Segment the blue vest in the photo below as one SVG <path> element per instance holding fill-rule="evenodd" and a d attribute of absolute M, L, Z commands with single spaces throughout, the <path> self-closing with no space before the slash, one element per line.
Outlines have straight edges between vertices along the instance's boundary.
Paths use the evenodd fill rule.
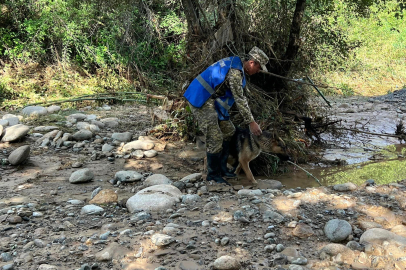
<path fill-rule="evenodd" d="M 193 80 L 187 89 L 183 96 L 195 107 L 200 108 L 214 93 L 217 86 L 224 82 L 226 76 L 231 68 L 240 70 L 243 74 L 243 79 L 241 85 L 244 88 L 246 84 L 246 80 L 243 67 L 243 63 L 239 57 L 234 56 L 222 59 L 210 66 Z M 229 120 L 229 115 L 228 111 L 234 103 L 234 98 L 230 89 L 227 89 L 224 96 L 216 98 L 215 103 L 215 108 L 218 114 L 219 120 Z"/>

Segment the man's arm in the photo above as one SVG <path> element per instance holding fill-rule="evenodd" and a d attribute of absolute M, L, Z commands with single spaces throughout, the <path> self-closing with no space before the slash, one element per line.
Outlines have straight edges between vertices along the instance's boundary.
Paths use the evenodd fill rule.
<path fill-rule="evenodd" d="M 251 132 L 255 135 L 259 136 L 262 132 L 259 126 L 255 121 L 253 117 L 246 98 L 244 95 L 242 85 L 241 87 L 242 81 L 242 75 L 240 71 L 236 69 L 230 69 L 227 75 L 226 79 L 229 87 L 233 95 L 238 109 L 244 120 L 244 123 L 249 123 Z"/>

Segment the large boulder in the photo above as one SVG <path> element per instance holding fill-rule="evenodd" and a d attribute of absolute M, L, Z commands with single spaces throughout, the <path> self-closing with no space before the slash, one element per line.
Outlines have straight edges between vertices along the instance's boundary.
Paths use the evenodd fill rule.
<path fill-rule="evenodd" d="M 179 202 L 182 194 L 179 189 L 171 185 L 156 185 L 143 189 L 127 200 L 126 204 L 127 208 L 131 213 L 135 212 L 144 211 L 164 211 L 172 207 L 175 203 Z"/>
<path fill-rule="evenodd" d="M 40 106 L 28 106 L 23 109 L 21 113 L 24 115 L 28 116 L 37 115 L 44 115 L 48 114 L 48 110 L 44 107 Z"/>
<path fill-rule="evenodd" d="M 9 155 L 8 160 L 9 161 L 11 165 L 19 165 L 26 161 L 29 156 L 30 152 L 30 147 L 29 145 L 25 145 L 16 149 Z"/>
<path fill-rule="evenodd" d="M 2 141 L 5 142 L 12 142 L 18 140 L 22 138 L 28 133 L 30 129 L 28 126 L 22 124 L 18 124 L 7 128 L 2 132 L 4 132 L 4 136 L 2 137 Z"/>

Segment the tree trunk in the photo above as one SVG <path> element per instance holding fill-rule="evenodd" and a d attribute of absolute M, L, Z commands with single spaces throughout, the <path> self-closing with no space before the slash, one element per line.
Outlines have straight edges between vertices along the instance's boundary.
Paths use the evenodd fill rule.
<path fill-rule="evenodd" d="M 185 15 L 188 23 L 188 27 L 189 33 L 199 36 L 203 34 L 203 31 L 200 22 L 199 15 L 199 11 L 198 4 L 199 6 L 198 0 L 182 0 L 182 3 L 184 10 Z"/>
<path fill-rule="evenodd" d="M 285 53 L 281 60 L 294 60 L 297 54 L 301 44 L 300 37 L 300 32 L 302 21 L 303 16 L 306 5 L 306 0 L 297 0 L 294 14 L 290 31 L 289 43 Z M 283 61 L 279 74 L 285 77 L 289 72 L 293 61 Z"/>

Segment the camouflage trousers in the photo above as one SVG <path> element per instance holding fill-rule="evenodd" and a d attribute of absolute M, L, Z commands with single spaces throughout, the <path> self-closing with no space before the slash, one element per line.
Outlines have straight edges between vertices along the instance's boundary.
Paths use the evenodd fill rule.
<path fill-rule="evenodd" d="M 231 121 L 219 121 L 217 112 L 216 112 L 213 99 L 209 99 L 201 108 L 197 108 L 193 106 L 188 102 L 192 112 L 199 125 L 199 129 L 204 133 L 206 140 L 206 151 L 209 153 L 218 153 L 222 151 L 222 146 L 223 140 L 227 141 L 231 139 L 235 132 L 235 127 Z"/>

